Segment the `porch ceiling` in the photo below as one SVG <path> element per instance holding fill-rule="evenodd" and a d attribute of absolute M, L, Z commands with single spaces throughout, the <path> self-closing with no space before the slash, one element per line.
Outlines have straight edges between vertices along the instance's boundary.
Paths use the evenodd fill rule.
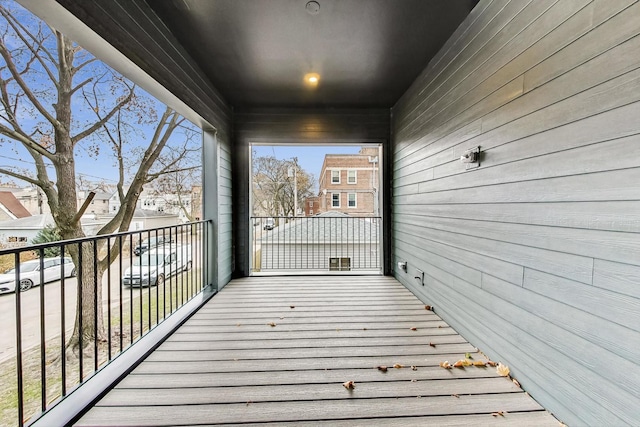
<path fill-rule="evenodd" d="M 378 107 L 389 108 L 396 102 L 468 14 L 478 0 L 316 0 L 319 5 L 319 13 L 311 14 L 306 10 L 307 0 L 176 0 L 118 1 L 110 4 L 96 1 L 56 0 L 95 28 L 103 26 L 108 39 L 122 37 L 109 35 L 120 31 L 122 20 L 138 20 L 145 8 L 158 16 L 196 65 L 220 92 L 229 104 L 235 107 Z M 308 73 L 319 73 L 321 82 L 315 89 L 305 86 L 303 76 Z M 126 46 L 127 56 L 134 59 L 145 56 L 143 51 L 136 52 L 136 40 Z M 145 28 L 141 25 L 137 30 L 140 38 L 131 33 L 132 39 L 139 40 L 151 35 L 149 27 Z M 122 17 L 112 23 L 99 19 L 107 15 Z M 159 45 L 172 42 L 154 38 Z"/>

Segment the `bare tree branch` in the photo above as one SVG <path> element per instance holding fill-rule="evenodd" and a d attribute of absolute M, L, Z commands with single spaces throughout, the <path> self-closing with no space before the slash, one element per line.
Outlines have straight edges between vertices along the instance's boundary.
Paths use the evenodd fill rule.
<path fill-rule="evenodd" d="M 10 169 L 0 168 L 0 174 L 4 174 L 24 181 L 34 185 L 39 186 L 40 182 L 36 179 L 29 177 L 29 176 L 18 173 L 11 170 Z"/>

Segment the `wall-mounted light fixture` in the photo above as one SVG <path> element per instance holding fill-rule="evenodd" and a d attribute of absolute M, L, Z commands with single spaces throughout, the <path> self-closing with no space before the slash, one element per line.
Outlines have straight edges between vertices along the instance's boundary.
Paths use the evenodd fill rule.
<path fill-rule="evenodd" d="M 461 156 L 460 159 L 466 166 L 466 170 L 480 167 L 480 157 L 481 155 L 480 146 L 466 150 Z"/>

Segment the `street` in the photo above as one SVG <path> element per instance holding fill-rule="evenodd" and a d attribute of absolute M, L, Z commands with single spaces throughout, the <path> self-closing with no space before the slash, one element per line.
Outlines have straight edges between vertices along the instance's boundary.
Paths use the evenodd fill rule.
<path fill-rule="evenodd" d="M 21 293 L 22 345 L 24 350 L 39 345 L 41 332 L 40 327 L 40 287 L 38 286 Z M 0 323 L 4 327 L 0 336 L 0 362 L 15 357 L 16 337 L 16 306 L 15 293 L 0 295 Z M 56 281 L 45 284 L 45 311 L 45 341 L 61 335 L 61 281 Z M 76 311 L 77 283 L 76 277 L 65 279 L 65 298 L 64 302 L 65 316 L 65 328 L 67 335 L 72 332 L 74 324 Z M 124 302 L 128 302 L 130 298 L 129 288 L 121 288 L 120 283 L 120 270 L 117 262 L 111 266 L 111 274 L 112 286 L 110 298 L 114 307 L 119 303 L 119 290 L 123 289 L 122 296 Z M 106 271 L 103 278 L 103 303 L 106 308 L 108 296 L 107 275 Z M 127 259 L 123 261 L 123 272 L 128 266 L 130 261 Z M 134 297 L 140 294 L 139 289 L 135 289 L 133 293 Z M 143 295 L 148 291 L 145 287 Z"/>

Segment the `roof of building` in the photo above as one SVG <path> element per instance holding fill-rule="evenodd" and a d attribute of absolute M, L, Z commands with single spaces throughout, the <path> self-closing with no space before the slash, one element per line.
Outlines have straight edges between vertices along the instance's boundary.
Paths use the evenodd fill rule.
<path fill-rule="evenodd" d="M 375 217 L 356 217 L 340 212 L 330 211 L 311 217 L 290 218 L 288 223 L 274 227 L 271 231 L 266 231 L 259 240 L 262 244 L 346 244 L 377 244 L 379 231 L 380 219 Z M 280 221 L 285 220 L 280 217 Z"/>
<path fill-rule="evenodd" d="M 0 229 L 8 229 L 31 230 L 29 229 L 37 230 L 42 229 L 44 226 L 55 223 L 51 214 L 40 214 L 11 220 L 0 221 Z"/>
<path fill-rule="evenodd" d="M 15 218 L 21 218 L 30 217 L 31 213 L 25 208 L 15 196 L 12 192 L 8 191 L 0 191 L 0 204 L 9 214 Z"/>

